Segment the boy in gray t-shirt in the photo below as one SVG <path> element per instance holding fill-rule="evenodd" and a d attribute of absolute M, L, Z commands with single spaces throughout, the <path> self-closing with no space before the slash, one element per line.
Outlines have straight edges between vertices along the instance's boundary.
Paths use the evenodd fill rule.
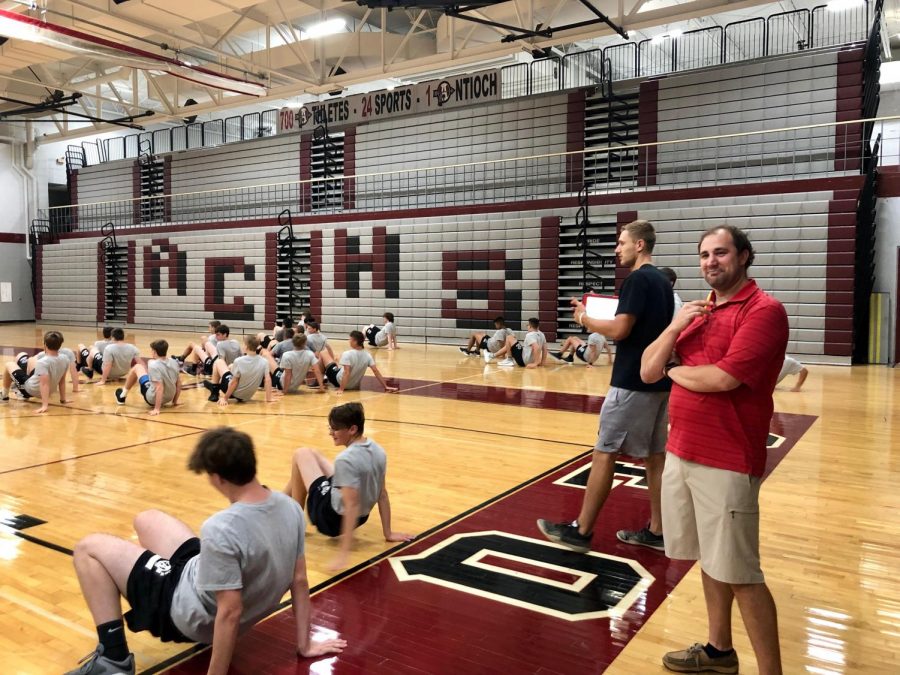
<path fill-rule="evenodd" d="M 569 336 L 563 343 L 559 351 L 555 351 L 550 354 L 558 359 L 572 364 L 576 356 L 590 368 L 603 351 L 607 354 L 607 365 L 612 364 L 612 357 L 611 350 L 605 337 L 599 333 L 593 332 L 588 337 L 587 342 L 576 336 Z"/>
<path fill-rule="evenodd" d="M 134 345 L 124 342 L 125 334 L 123 328 L 114 328 L 111 335 L 113 341 L 105 347 L 102 356 L 96 346 L 87 351 L 84 345 L 79 345 L 80 354 L 87 364 L 80 370 L 88 379 L 92 379 L 95 372 L 99 372 L 101 376 L 96 385 L 104 385 L 109 379 L 121 379 L 129 372 L 135 359 L 140 357 L 139 351 Z"/>
<path fill-rule="evenodd" d="M 257 354 L 259 342 L 255 335 L 246 335 L 244 339 L 244 355 L 236 359 L 229 368 L 221 358 L 213 362 L 212 380 L 203 382 L 204 386 L 210 391 L 209 402 L 217 402 L 222 407 L 227 406 L 230 398 L 234 398 L 241 402 L 249 401 L 261 386 L 265 391 L 265 400 L 268 404 L 274 401 L 274 397 L 267 359 Z"/>
<path fill-rule="evenodd" d="M 338 394 L 342 394 L 346 390 L 358 389 L 367 368 L 371 368 L 372 372 L 387 393 L 398 392 L 398 388 L 389 386 L 378 369 L 372 356 L 364 350 L 363 343 L 365 338 L 360 331 L 351 331 L 349 342 L 351 349 L 342 353 L 339 363 L 335 363 L 328 353 L 322 351 L 319 358 L 324 370 L 324 375 L 332 385 L 338 387 Z"/>
<path fill-rule="evenodd" d="M 392 531 L 390 502 L 386 486 L 386 454 L 382 447 L 364 436 L 365 415 L 362 404 L 354 402 L 335 407 L 329 413 L 329 426 L 334 444 L 347 448 L 337 455 L 333 466 L 321 453 L 309 448 L 298 449 L 294 454 L 289 492 L 298 503 L 305 504 L 308 517 L 321 534 L 332 537 L 341 537 L 340 553 L 329 569 L 336 570 L 346 568 L 353 541 L 353 530 L 367 521 L 371 511 L 377 504 L 385 540 L 389 542 L 410 541 L 414 536 Z"/>
<path fill-rule="evenodd" d="M 88 535 L 75 548 L 74 561 L 83 593 L 97 629 L 99 643 L 95 651 L 73 674 L 135 673 L 134 655 L 129 652 L 125 624 L 134 632 L 146 630 L 163 641 L 211 643 L 209 672 L 227 672 L 238 635 L 277 609 L 283 595 L 290 589 L 297 637 L 297 654 L 308 659 L 343 650 L 347 642 L 339 639 L 316 641 L 310 637 L 310 598 L 304 551 L 304 516 L 299 506 L 286 496 L 269 490 L 258 482 L 252 441 L 248 435 L 224 426 L 204 433 L 186 464 L 192 472 L 206 474 L 211 485 L 231 503 L 229 507 L 205 520 L 198 538 L 183 522 L 158 510 L 144 511 L 133 520 L 139 543 L 106 535 Z M 131 610 L 123 617 L 118 600 L 110 605 L 110 600 L 121 594 L 127 598 Z"/>
<path fill-rule="evenodd" d="M 371 346 L 376 347 L 386 347 L 391 350 L 397 349 L 396 338 L 396 328 L 394 324 L 394 315 L 390 312 L 385 312 L 383 316 L 385 323 L 380 329 L 373 324 L 369 325 L 365 331 L 365 336 Z"/>
<path fill-rule="evenodd" d="M 468 340 L 468 344 L 464 347 L 459 347 L 460 352 L 468 356 L 483 353 L 494 355 L 501 349 L 505 347 L 507 339 L 511 336 L 515 337 L 515 333 L 510 329 L 506 327 L 505 318 L 502 316 L 497 316 L 493 322 L 495 331 L 491 336 L 486 332 L 475 332 L 471 333 Z M 486 358 L 487 362 L 491 359 Z"/>
<path fill-rule="evenodd" d="M 51 392 L 56 388 L 59 393 L 60 403 L 67 403 L 65 389 L 65 378 L 70 366 L 70 359 L 58 353 L 63 341 L 63 335 L 58 331 L 47 331 L 43 337 L 45 352 L 41 358 L 29 357 L 24 353 L 18 354 L 15 361 L 7 363 L 3 371 L 2 384 L 0 391 L 0 400 L 8 402 L 10 389 L 14 383 L 21 397 L 26 399 L 39 397 L 42 402 L 37 414 L 48 411 Z"/>
<path fill-rule="evenodd" d="M 293 349 L 282 356 L 280 364 L 276 362 L 274 356 L 266 349 L 261 349 L 260 355 L 267 359 L 272 382 L 276 390 L 287 393 L 297 393 L 306 380 L 308 371 L 312 369 L 318 384 L 318 393 L 325 393 L 326 389 L 321 368 L 315 355 L 307 347 L 307 336 L 302 333 L 292 335 L 290 343 Z"/>
<path fill-rule="evenodd" d="M 548 349 L 545 335 L 539 329 L 539 320 L 535 316 L 528 319 L 528 330 L 523 344 L 518 343 L 514 337 L 508 338 L 507 343 L 509 350 L 509 358 L 499 362 L 498 366 L 511 366 L 518 365 L 529 369 L 543 366 L 548 353 Z"/>
<path fill-rule="evenodd" d="M 318 356 L 324 349 L 334 360 L 334 354 L 332 348 L 327 342 L 327 338 L 324 334 L 320 332 L 320 325 L 317 321 L 311 320 L 307 320 L 305 328 L 305 333 L 307 337 L 307 348 Z"/>
<path fill-rule="evenodd" d="M 230 328 L 224 324 L 219 324 L 215 329 L 215 334 L 205 339 L 200 343 L 190 343 L 182 356 L 177 359 L 183 364 L 183 371 L 192 375 L 203 374 L 210 377 L 213 372 L 213 364 L 220 359 L 224 360 L 226 365 L 230 365 L 241 355 L 241 348 L 238 342 L 230 338 Z M 196 362 L 189 363 L 185 360 L 192 354 L 196 357 Z"/>
<path fill-rule="evenodd" d="M 115 395 L 118 405 L 125 405 L 127 395 L 132 387 L 139 383 L 142 396 L 147 404 L 153 407 L 149 414 L 154 416 L 159 414 L 162 405 L 167 404 L 177 405 L 181 391 L 180 374 L 180 364 L 176 359 L 167 357 L 169 345 L 167 341 L 162 339 L 151 342 L 151 357 L 146 368 L 140 363 L 135 365 L 129 372 L 126 378 L 125 386 L 116 390 Z"/>

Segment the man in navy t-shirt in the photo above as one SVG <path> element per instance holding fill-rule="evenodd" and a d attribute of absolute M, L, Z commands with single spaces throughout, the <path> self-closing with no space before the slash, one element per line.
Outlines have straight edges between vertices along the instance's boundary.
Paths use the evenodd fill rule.
<path fill-rule="evenodd" d="M 616 341 L 616 359 L 613 366 L 611 385 L 601 409 L 599 435 L 594 450 L 591 468 L 580 514 L 575 521 L 559 523 L 538 519 L 538 527 L 547 538 L 581 552 L 589 551 L 595 521 L 612 487 L 618 454 L 623 453 L 642 460 L 646 467 L 651 506 L 650 522 L 639 530 L 619 530 L 616 535 L 622 542 L 664 550 L 660 510 L 660 485 L 665 458 L 668 418 L 668 397 L 671 383 L 667 378 L 652 384 L 643 383 L 640 376 L 641 356 L 645 348 L 657 338 L 669 324 L 673 314 L 674 302 L 670 283 L 652 263 L 652 251 L 657 237 L 651 222 L 638 220 L 624 226 L 619 236 L 616 251 L 620 264 L 632 270 L 621 287 L 616 315 L 611 321 L 587 317 L 582 303 L 573 300 L 575 321 L 591 332 L 599 333 Z"/>

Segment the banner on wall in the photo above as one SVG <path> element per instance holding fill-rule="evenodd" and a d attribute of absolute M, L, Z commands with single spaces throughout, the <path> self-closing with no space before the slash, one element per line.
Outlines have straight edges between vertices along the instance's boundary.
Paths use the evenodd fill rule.
<path fill-rule="evenodd" d="M 334 127 L 395 118 L 407 115 L 461 107 L 501 100 L 501 71 L 497 69 L 471 74 L 460 75 L 401 87 L 306 104 L 298 109 L 285 107 L 279 110 L 277 129 L 278 134 L 296 132 L 322 125 Z"/>

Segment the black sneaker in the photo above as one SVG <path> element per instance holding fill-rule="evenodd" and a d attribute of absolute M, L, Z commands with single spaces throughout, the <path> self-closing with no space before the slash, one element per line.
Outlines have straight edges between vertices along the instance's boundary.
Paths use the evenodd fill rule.
<path fill-rule="evenodd" d="M 124 405 L 126 402 L 126 394 L 123 388 L 117 388 L 115 392 L 115 396 L 116 400 L 119 405 Z"/>
<path fill-rule="evenodd" d="M 219 385 L 210 381 L 203 381 L 202 384 L 210 393 L 208 400 L 210 402 L 218 402 L 219 398 Z"/>
<path fill-rule="evenodd" d="M 537 519 L 537 526 L 545 537 L 552 542 L 561 544 L 577 552 L 584 553 L 589 552 L 593 534 L 581 535 L 578 530 L 577 521 L 570 523 L 555 523 L 542 519 Z"/>
<path fill-rule="evenodd" d="M 574 361 L 575 354 L 573 352 L 568 355 L 568 356 L 563 358 L 564 361 L 568 363 L 573 363 Z"/>
<path fill-rule="evenodd" d="M 646 547 L 663 552 L 665 551 L 664 542 L 664 538 L 662 534 L 657 535 L 652 533 L 646 526 L 644 529 L 632 531 L 630 530 L 619 530 L 616 534 L 617 538 L 624 543 Z"/>
<path fill-rule="evenodd" d="M 457 348 L 459 349 L 459 351 L 465 355 L 469 356 L 473 354 L 466 348 L 461 346 Z"/>
<path fill-rule="evenodd" d="M 87 367 L 84 367 L 80 369 L 80 371 L 86 378 L 91 379 L 92 379 L 94 373 L 93 370 Z"/>
<path fill-rule="evenodd" d="M 555 359 L 560 360 L 565 360 L 561 351 L 551 351 L 550 353 Z"/>

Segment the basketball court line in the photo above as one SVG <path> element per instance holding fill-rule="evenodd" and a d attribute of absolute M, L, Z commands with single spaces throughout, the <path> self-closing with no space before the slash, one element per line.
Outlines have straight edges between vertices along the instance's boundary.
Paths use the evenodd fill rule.
<path fill-rule="evenodd" d="M 16 597 L 10 593 L 8 588 L 0 588 L 0 598 L 17 605 L 30 612 L 42 618 L 72 630 L 85 637 L 92 639 L 96 639 L 96 632 L 87 629 L 70 621 L 65 620 L 54 614 L 20 597 Z"/>
<path fill-rule="evenodd" d="M 198 429 L 189 433 L 127 445 L 69 457 L 58 459 L 17 468 L 4 470 L 0 471 L 0 476 L 27 470 L 44 467 L 85 458 L 92 457 L 109 453 L 176 439 L 196 435 L 206 431 L 206 429 Z"/>

